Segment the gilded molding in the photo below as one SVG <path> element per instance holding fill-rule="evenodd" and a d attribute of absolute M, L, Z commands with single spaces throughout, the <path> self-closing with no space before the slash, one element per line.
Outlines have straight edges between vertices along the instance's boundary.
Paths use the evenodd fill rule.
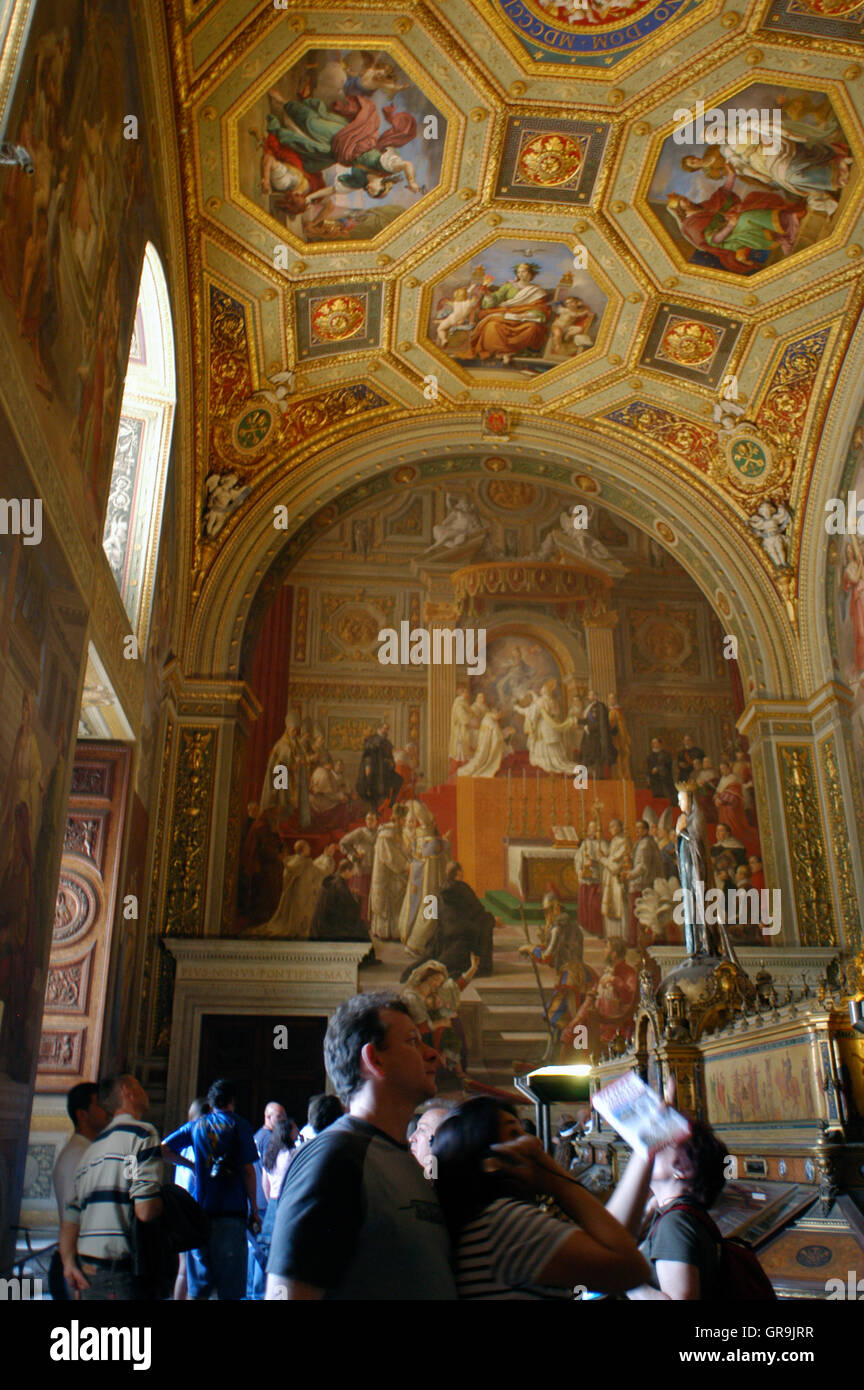
<path fill-rule="evenodd" d="M 812 747 L 805 745 L 779 745 L 778 750 L 785 815 L 801 944 L 811 946 L 838 945 L 818 790 Z"/>
<path fill-rule="evenodd" d="M 208 873 L 207 851 L 209 840 L 210 818 L 209 809 L 213 799 L 217 727 L 181 725 L 180 729 L 175 773 L 168 866 L 165 894 L 164 931 L 170 935 L 200 935 L 203 931 Z"/>
<path fill-rule="evenodd" d="M 861 944 L 861 922 L 849 849 L 849 828 L 845 811 L 845 801 L 841 784 L 834 736 L 830 735 L 818 744 L 823 780 L 823 786 L 831 835 L 831 849 L 836 875 L 837 892 L 843 925 L 844 943 L 847 949 L 858 950 Z"/>

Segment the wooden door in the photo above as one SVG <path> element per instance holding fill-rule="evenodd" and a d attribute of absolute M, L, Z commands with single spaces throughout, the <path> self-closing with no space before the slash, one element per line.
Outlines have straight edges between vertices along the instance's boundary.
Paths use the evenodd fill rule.
<path fill-rule="evenodd" d="M 211 1014 L 203 1016 L 198 1076 L 198 1094 L 203 1096 L 214 1080 L 226 1077 L 237 1087 L 236 1110 L 257 1129 L 262 1124 L 265 1105 L 271 1100 L 280 1102 L 301 1127 L 305 1122 L 307 1105 L 311 1096 L 324 1091 L 326 1079 L 323 1057 L 323 1042 L 327 1021 L 323 1016 L 277 1017 Z M 287 1026 L 287 1048 L 275 1048 L 276 1030 Z"/>

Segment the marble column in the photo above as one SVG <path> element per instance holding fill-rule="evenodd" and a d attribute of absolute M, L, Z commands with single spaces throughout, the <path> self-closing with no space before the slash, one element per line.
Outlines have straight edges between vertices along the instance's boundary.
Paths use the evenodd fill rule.
<path fill-rule="evenodd" d="M 606 702 L 610 692 L 617 692 L 617 683 L 614 652 L 614 630 L 618 622 L 618 615 L 615 611 L 584 618 L 584 625 L 586 636 L 590 686 L 601 701 Z"/>

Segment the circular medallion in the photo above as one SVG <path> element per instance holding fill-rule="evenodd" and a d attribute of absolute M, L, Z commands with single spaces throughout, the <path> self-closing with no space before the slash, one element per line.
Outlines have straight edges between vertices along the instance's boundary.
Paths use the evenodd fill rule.
<path fill-rule="evenodd" d="M 739 439 L 732 444 L 730 451 L 731 462 L 737 471 L 742 477 L 750 480 L 759 479 L 768 467 L 768 460 L 761 444 L 753 439 Z"/>
<path fill-rule="evenodd" d="M 316 527 L 323 529 L 331 525 L 337 516 L 337 508 L 331 504 L 319 510 L 314 519 Z"/>
<path fill-rule="evenodd" d="M 658 30 L 684 8 L 684 0 L 617 0 L 614 5 L 605 0 L 582 0 L 577 4 L 570 0 L 496 0 L 496 6 L 533 58 L 548 61 L 568 62 L 580 54 L 583 61 L 602 59 L 634 45 Z"/>
<path fill-rule="evenodd" d="M 688 367 L 697 368 L 707 364 L 712 360 L 719 342 L 719 335 L 717 330 L 699 321 L 673 318 L 663 334 L 657 356 Z"/>
<path fill-rule="evenodd" d="M 488 471 L 494 474 L 506 471 L 509 467 L 508 461 L 500 456 L 493 456 L 483 460 L 483 467 Z"/>
<path fill-rule="evenodd" d="M 346 340 L 353 336 L 362 328 L 365 318 L 365 308 L 363 300 L 355 296 L 342 296 L 319 301 L 312 311 L 311 320 L 312 330 L 316 339 L 322 342 L 333 342 Z"/>
<path fill-rule="evenodd" d="M 830 1248 L 823 1245 L 811 1244 L 801 1247 L 796 1254 L 796 1262 L 807 1268 L 821 1268 L 832 1261 L 832 1252 Z"/>
<path fill-rule="evenodd" d="M 64 871 L 60 877 L 53 924 L 53 942 L 58 945 L 68 945 L 85 935 L 92 925 L 98 912 L 98 900 L 95 890 L 85 879 Z"/>
<path fill-rule="evenodd" d="M 417 475 L 417 470 L 413 467 L 408 465 L 404 465 L 394 471 L 393 477 L 395 482 L 404 485 L 413 482 Z"/>
<path fill-rule="evenodd" d="M 244 409 L 235 421 L 233 431 L 234 445 L 239 451 L 251 453 L 260 452 L 274 429 L 274 419 L 272 411 L 266 406 L 257 403 Z"/>
<path fill-rule="evenodd" d="M 669 545 L 677 544 L 677 537 L 675 533 L 667 523 L 659 520 L 655 522 L 655 529 L 658 535 Z"/>
<path fill-rule="evenodd" d="M 582 151 L 579 144 L 569 136 L 557 133 L 537 134 L 525 143 L 519 154 L 517 165 L 520 181 L 543 187 L 557 187 L 571 182 L 578 172 L 582 162 Z"/>

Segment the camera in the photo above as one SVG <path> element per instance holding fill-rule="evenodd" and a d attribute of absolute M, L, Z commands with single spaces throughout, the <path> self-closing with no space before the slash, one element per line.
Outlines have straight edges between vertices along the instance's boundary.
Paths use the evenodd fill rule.
<path fill-rule="evenodd" d="M 231 1181 L 238 1176 L 237 1165 L 233 1158 L 225 1154 L 216 1157 L 213 1161 L 210 1172 L 211 1178 L 218 1178 L 224 1181 Z"/>

